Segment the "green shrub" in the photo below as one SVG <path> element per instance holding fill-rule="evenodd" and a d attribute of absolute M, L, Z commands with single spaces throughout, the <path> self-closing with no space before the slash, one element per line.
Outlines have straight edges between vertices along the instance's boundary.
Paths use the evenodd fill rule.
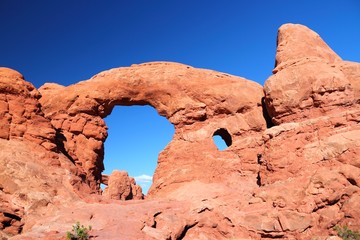
<path fill-rule="evenodd" d="M 79 225 L 81 224 L 78 222 L 74 225 L 73 224 L 73 228 L 71 232 L 67 232 L 67 240 L 88 240 L 89 238 L 89 234 L 87 233 L 91 230 L 91 226 L 88 226 L 88 228 L 83 225 Z"/>
<path fill-rule="evenodd" d="M 360 233 L 358 231 L 349 229 L 347 226 L 341 226 L 343 227 L 337 226 L 336 227 L 335 225 L 334 230 L 337 231 L 338 236 L 342 238 L 344 240 L 360 240 Z"/>

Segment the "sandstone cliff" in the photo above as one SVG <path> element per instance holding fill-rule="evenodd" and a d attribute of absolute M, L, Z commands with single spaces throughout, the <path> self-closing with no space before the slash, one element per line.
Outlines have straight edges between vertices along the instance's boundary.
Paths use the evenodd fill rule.
<path fill-rule="evenodd" d="M 38 90 L 19 73 L 8 68 L 0 68 L 0 237 L 14 239 L 62 239 L 76 221 L 92 226 L 91 236 L 95 239 L 258 239 L 262 238 L 323 239 L 335 234 L 333 226 L 346 225 L 353 229 L 360 229 L 360 64 L 343 60 L 313 31 L 302 25 L 286 24 L 279 28 L 275 68 L 263 87 L 247 79 L 209 70 L 195 68 L 178 63 L 155 62 L 108 70 L 100 73 L 88 80 L 66 87 L 56 84 L 46 84 Z M 103 175 L 104 142 L 108 133 L 104 119 L 116 105 L 151 105 L 175 126 L 174 138 L 160 154 L 152 186 L 144 201 L 140 189 L 125 172 L 115 172 L 108 177 Z M 222 136 L 230 147 L 220 152 L 211 140 L 214 134 Z M 110 185 L 103 194 L 100 188 L 100 182 Z M 139 200 L 120 201 L 134 198 Z"/>

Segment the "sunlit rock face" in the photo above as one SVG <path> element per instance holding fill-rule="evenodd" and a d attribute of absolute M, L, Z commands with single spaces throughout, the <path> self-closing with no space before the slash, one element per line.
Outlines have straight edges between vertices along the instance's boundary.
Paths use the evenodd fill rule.
<path fill-rule="evenodd" d="M 335 113 L 344 112 L 351 109 L 356 110 L 360 99 L 359 63 L 344 61 L 334 52 L 330 48 L 316 33 L 304 26 L 292 24 L 286 24 L 281 27 L 278 32 L 278 45 L 276 55 L 276 65 L 273 71 L 273 75 L 269 77 L 264 86 L 264 91 L 266 95 L 265 99 L 268 111 L 274 123 L 278 124 L 289 122 L 300 122 L 306 119 L 315 118 L 322 116 L 329 116 Z"/>
<path fill-rule="evenodd" d="M 177 63 L 155 62 L 104 71 L 85 81 L 66 87 L 56 84 L 46 84 L 37 90 L 16 71 L 0 67 L 0 237 L 16 239 L 62 239 L 76 221 L 92 226 L 91 235 L 101 239 L 250 239 L 273 238 L 308 239 L 314 238 L 325 239 L 333 234 L 334 225 L 346 225 L 352 229 L 360 229 L 360 107 L 360 64 L 343 60 L 313 31 L 302 25 L 286 24 L 279 28 L 275 68 L 263 87 L 250 80 L 210 70 L 200 69 Z M 138 185 L 123 171 L 116 171 L 109 176 L 103 175 L 104 142 L 108 134 L 104 119 L 117 106 L 151 105 L 174 125 L 175 133 L 172 140 L 160 154 L 151 189 L 144 200 Z M 220 152 L 213 141 L 213 136 L 221 136 L 228 147 Z M 100 188 L 100 182 L 109 185 L 104 194 Z"/>

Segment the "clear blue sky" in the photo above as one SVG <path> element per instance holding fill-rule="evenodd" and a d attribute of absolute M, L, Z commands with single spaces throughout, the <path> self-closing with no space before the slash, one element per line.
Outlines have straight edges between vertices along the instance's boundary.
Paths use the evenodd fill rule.
<path fill-rule="evenodd" d="M 0 0 L 0 66 L 6 66 L 19 71 L 38 88 L 46 82 L 54 82 L 64 85 L 68 85 L 87 79 L 101 71 L 112 68 L 150 61 L 172 61 L 184 63 L 196 67 L 212 69 L 244 77 L 258 82 L 262 84 L 271 73 L 274 63 L 277 28 L 287 22 L 304 24 L 317 32 L 343 59 L 360 62 L 360 0 L 306 0 L 300 1 L 280 0 L 276 1 L 260 0 L 249 1 L 233 0 L 226 1 L 196 0 L 117 1 L 83 0 Z M 106 143 L 106 171 L 114 168 L 128 170 L 133 177 L 145 174 L 151 176 L 155 168 L 157 155 L 171 139 L 174 127 L 149 107 L 117 107 L 112 115 L 106 119 L 109 126 L 109 137 Z M 131 133 L 124 132 L 131 129 Z"/>

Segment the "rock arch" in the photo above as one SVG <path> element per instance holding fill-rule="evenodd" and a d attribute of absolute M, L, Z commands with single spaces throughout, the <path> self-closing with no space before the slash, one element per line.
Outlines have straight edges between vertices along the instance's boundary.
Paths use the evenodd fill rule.
<path fill-rule="evenodd" d="M 193 163 L 194 158 L 206 160 L 211 163 L 211 159 L 205 157 L 204 153 L 214 154 L 210 137 L 214 126 L 221 125 L 236 135 L 242 132 L 258 132 L 266 128 L 266 124 L 262 115 L 261 100 L 263 96 L 262 86 L 246 79 L 210 70 L 198 69 L 178 63 L 162 62 L 153 62 L 121 68 L 117 68 L 102 72 L 85 81 L 66 87 L 55 84 L 46 84 L 39 89 L 42 95 L 40 101 L 46 117 L 50 118 L 54 128 L 61 132 L 65 138 L 64 147 L 68 154 L 74 160 L 85 183 L 89 185 L 94 192 L 98 192 L 103 168 L 104 142 L 107 136 L 107 128 L 103 118 L 110 114 L 115 106 L 150 105 L 156 109 L 160 115 L 166 117 L 175 127 L 175 135 L 169 145 L 160 153 L 152 187 L 148 195 L 155 195 L 179 181 L 187 181 L 197 175 L 195 179 L 207 179 L 212 170 L 204 171 L 200 174 L 196 172 L 202 165 L 201 161 Z M 187 174 L 178 175 L 179 171 L 187 172 Z"/>

